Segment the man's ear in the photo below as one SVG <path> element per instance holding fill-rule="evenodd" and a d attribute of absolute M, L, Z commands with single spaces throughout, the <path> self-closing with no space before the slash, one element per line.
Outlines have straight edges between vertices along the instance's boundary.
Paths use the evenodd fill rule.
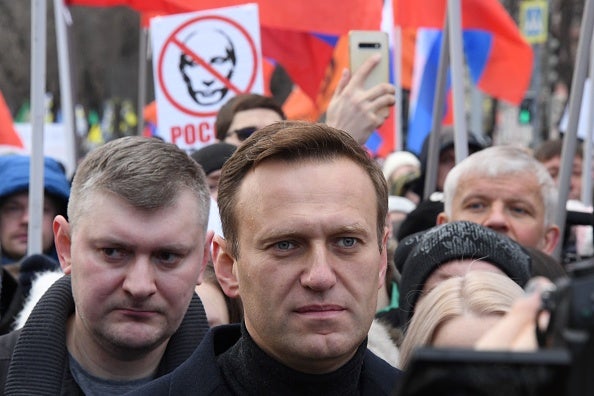
<path fill-rule="evenodd" d="M 231 298 L 239 297 L 239 284 L 235 267 L 236 261 L 230 252 L 230 247 L 227 241 L 221 235 L 215 235 L 212 242 L 213 250 L 213 262 L 217 279 L 218 279 L 220 285 L 226 295 Z"/>
<path fill-rule="evenodd" d="M 53 225 L 54 241 L 59 261 L 62 269 L 65 274 L 70 274 L 72 265 L 71 258 L 71 230 L 70 225 L 66 219 L 63 216 L 59 215 L 54 218 Z"/>
<path fill-rule="evenodd" d="M 445 212 L 440 212 L 437 217 L 436 220 L 436 225 L 439 225 L 447 223 L 449 219 Z"/>
<path fill-rule="evenodd" d="M 211 259 L 211 253 L 212 239 L 215 231 L 210 230 L 206 233 L 205 240 L 203 250 L 202 260 L 200 264 L 200 270 L 198 276 L 196 285 L 200 285 L 202 282 L 205 269 Z"/>
<path fill-rule="evenodd" d="M 543 246 L 539 249 L 550 255 L 553 253 L 557 245 L 560 241 L 560 231 L 558 226 L 554 225 L 549 226 L 545 232 Z"/>

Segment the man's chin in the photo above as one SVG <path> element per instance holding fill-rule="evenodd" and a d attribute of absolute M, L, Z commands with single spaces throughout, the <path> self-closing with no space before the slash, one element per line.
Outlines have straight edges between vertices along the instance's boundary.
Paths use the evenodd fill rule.
<path fill-rule="evenodd" d="M 120 340 L 113 345 L 115 351 L 119 351 L 118 355 L 124 357 L 124 359 L 131 361 L 145 356 L 153 351 L 161 345 L 165 340 L 160 339 L 158 340 Z"/>
<path fill-rule="evenodd" d="M 27 255 L 27 246 L 25 245 L 26 246 L 19 247 L 10 251 L 6 250 L 3 250 L 3 255 L 8 258 L 12 259 L 16 261 L 19 260 Z"/>
<path fill-rule="evenodd" d="M 144 355 L 154 350 L 170 338 L 161 332 L 157 333 L 154 329 L 147 328 L 145 329 L 133 329 L 116 331 L 111 334 L 105 336 L 104 339 L 117 351 L 121 352 L 121 355 L 129 354 L 131 360 L 138 356 Z"/>

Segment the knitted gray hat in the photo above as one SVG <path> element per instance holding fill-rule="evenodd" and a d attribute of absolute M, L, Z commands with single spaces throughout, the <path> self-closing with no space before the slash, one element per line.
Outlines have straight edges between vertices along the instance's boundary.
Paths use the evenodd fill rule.
<path fill-rule="evenodd" d="M 528 252 L 516 242 L 505 235 L 475 223 L 464 221 L 448 223 L 435 227 L 421 234 L 414 234 L 406 247 L 409 253 L 402 268 L 399 268 L 401 273 L 399 310 L 401 314 L 402 325 L 408 323 L 414 312 L 415 305 L 422 293 L 424 284 L 429 277 L 441 264 L 460 259 L 468 259 L 486 261 L 496 266 L 523 288 L 531 276 L 531 258 Z"/>

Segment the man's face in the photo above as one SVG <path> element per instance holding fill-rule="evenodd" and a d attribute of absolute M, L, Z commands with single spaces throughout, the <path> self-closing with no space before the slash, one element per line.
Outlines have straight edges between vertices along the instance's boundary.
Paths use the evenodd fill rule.
<path fill-rule="evenodd" d="M 570 181 L 570 188 L 569 192 L 568 199 L 581 200 L 582 168 L 582 160 L 579 156 L 574 157 L 572 171 Z M 559 183 L 559 174 L 561 167 L 561 160 L 560 156 L 556 156 L 543 163 L 549 173 L 554 180 L 556 185 L 560 184 Z"/>
<path fill-rule="evenodd" d="M 133 207 L 121 198 L 106 192 L 94 192 L 89 198 L 88 209 L 77 222 L 72 236 L 70 225 L 63 217 L 57 217 L 54 226 L 59 257 L 65 273 L 72 275 L 72 286 L 76 309 L 73 323 L 68 329 L 69 335 L 76 334 L 75 338 L 93 350 L 113 356 L 130 358 L 136 354 L 144 354 L 159 347 L 165 348 L 165 342 L 177 329 L 183 318 L 208 255 L 208 238 L 199 224 L 199 206 L 195 197 L 188 191 L 181 191 L 172 206 L 154 210 L 144 211 Z"/>
<path fill-rule="evenodd" d="M 247 136 L 241 136 L 242 130 L 246 130 L 249 128 L 253 131 L 260 129 L 279 121 L 282 121 L 282 117 L 276 112 L 270 109 L 264 108 L 256 108 L 237 112 L 234 116 L 226 136 L 224 142 L 240 147 Z"/>
<path fill-rule="evenodd" d="M 6 198 L 0 209 L 0 241 L 4 254 L 11 258 L 17 260 L 23 257 L 27 254 L 29 214 L 28 192 L 23 192 L 14 194 Z M 52 222 L 58 211 L 56 203 L 50 198 L 47 195 L 44 200 L 43 216 L 41 225 L 42 235 L 42 248 L 45 253 L 52 248 L 54 239 L 52 228 Z"/>
<path fill-rule="evenodd" d="M 185 58 L 187 62 L 182 69 L 183 74 L 187 80 L 188 91 L 194 101 L 198 104 L 204 106 L 208 106 L 216 104 L 222 101 L 225 97 L 228 91 L 228 87 L 223 80 L 228 80 L 232 77 L 235 66 L 234 50 L 232 44 L 224 34 L 218 31 L 214 30 L 212 31 L 198 32 L 187 42 L 189 48 L 211 68 L 219 74 L 219 76 L 198 63 L 186 54 Z"/>
<path fill-rule="evenodd" d="M 480 224 L 506 235 L 524 246 L 537 248 L 549 254 L 553 252 L 558 239 L 558 228 L 554 226 L 545 227 L 545 207 L 536 178 L 530 171 L 496 177 L 488 177 L 471 174 L 460 178 L 458 186 L 452 201 L 452 213 L 450 219 L 443 213 L 438 216 L 438 223 L 467 220 Z"/>
<path fill-rule="evenodd" d="M 278 161 L 264 162 L 248 173 L 241 185 L 238 197 L 239 258 L 235 261 L 230 260 L 244 306 L 245 324 L 254 341 L 269 355 L 298 371 L 314 373 L 323 373 L 333 371 L 348 361 L 366 336 L 375 313 L 378 290 L 384 279 L 386 267 L 386 250 L 387 230 L 382 239 L 383 250 L 379 250 L 376 224 L 377 212 L 375 191 L 369 176 L 358 166 L 343 157 L 332 162 L 312 162 L 286 163 Z M 216 263 L 217 275 L 222 270 Z"/>

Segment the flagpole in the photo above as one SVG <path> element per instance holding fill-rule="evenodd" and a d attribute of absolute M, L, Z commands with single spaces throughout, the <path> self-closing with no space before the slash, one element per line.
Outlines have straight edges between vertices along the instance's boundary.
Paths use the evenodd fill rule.
<path fill-rule="evenodd" d="M 465 112 L 465 99 L 463 79 L 463 53 L 462 40 L 461 17 L 461 7 L 460 0 L 448 0 L 448 14 L 450 34 L 450 49 L 451 69 L 453 96 L 454 132 L 455 153 L 456 163 L 458 163 L 468 156 L 467 130 Z"/>
<path fill-rule="evenodd" d="M 143 27 L 141 26 L 139 34 L 139 69 L 138 92 L 138 126 L 137 133 L 139 136 L 143 136 L 144 124 L 144 108 L 146 104 L 146 99 L 147 67 L 148 36 L 148 28 Z"/>
<path fill-rule="evenodd" d="M 45 105 L 44 101 L 46 81 L 46 11 L 47 7 L 46 0 L 32 0 L 31 19 L 31 119 L 32 126 L 29 180 L 29 215 L 27 255 L 42 253 L 42 232 L 41 225 L 43 205 L 44 156 L 43 158 Z"/>
<path fill-rule="evenodd" d="M 592 36 L 594 21 L 594 6 L 592 0 L 586 0 L 584 12 L 581 23 L 576 60 L 572 82 L 569 101 L 569 113 L 567 130 L 564 135 L 559 178 L 559 195 L 555 221 L 560 230 L 561 240 L 565 232 L 566 212 L 566 204 L 568 197 L 571 173 L 573 166 L 573 158 L 576 152 L 577 142 L 577 134 L 579 115 L 587 70 L 589 52 Z M 559 259 L 561 255 L 563 241 L 557 244 L 553 256 Z"/>
<path fill-rule="evenodd" d="M 70 16 L 69 11 L 65 8 L 63 0 L 54 0 L 54 11 L 56 31 L 59 71 L 61 106 L 65 139 L 67 160 L 72 167 L 72 172 L 75 169 L 78 155 L 75 133 L 74 122 L 74 113 L 71 66 L 70 62 L 66 18 Z"/>
<path fill-rule="evenodd" d="M 400 72 L 401 64 L 401 55 L 400 28 L 394 24 L 394 19 L 393 0 L 382 0 L 383 4 L 382 9 L 382 16 L 380 26 L 381 30 L 387 33 L 390 50 L 390 62 L 391 68 L 390 72 L 395 89 L 395 93 L 394 97 L 395 101 L 393 121 L 393 143 L 391 151 L 402 151 L 401 115 L 402 95 Z"/>
<path fill-rule="evenodd" d="M 471 111 L 470 115 L 471 119 L 471 131 L 474 136 L 478 136 L 480 137 L 484 136 L 483 130 L 482 119 L 483 114 L 482 99 L 482 94 L 476 85 L 473 84 L 471 88 Z"/>
<path fill-rule="evenodd" d="M 584 139 L 582 161 L 582 177 L 581 202 L 587 206 L 592 206 L 592 163 L 593 143 L 592 143 L 594 124 L 594 112 L 588 110 L 587 117 L 587 126 Z M 594 94 L 594 40 L 591 40 L 590 47 L 589 83 L 589 93 L 590 103 L 593 104 Z"/>
<path fill-rule="evenodd" d="M 423 199 L 427 200 L 436 189 L 437 177 L 437 172 L 439 157 L 439 137 L 441 133 L 441 128 L 443 116 L 443 111 L 445 103 L 446 91 L 447 72 L 449 64 L 450 43 L 449 36 L 449 19 L 446 12 L 444 19 L 444 23 L 436 83 L 436 92 L 433 100 L 432 123 L 430 134 L 428 135 L 429 142 L 427 158 L 425 181 L 423 192 Z"/>
<path fill-rule="evenodd" d="M 396 143 L 395 147 L 395 151 L 399 151 L 403 150 L 403 144 L 402 115 L 403 111 L 402 94 L 401 68 L 402 64 L 402 32 L 400 26 L 394 26 L 394 56 L 393 63 L 395 91 L 395 99 L 396 103 L 395 108 L 395 139 Z"/>

